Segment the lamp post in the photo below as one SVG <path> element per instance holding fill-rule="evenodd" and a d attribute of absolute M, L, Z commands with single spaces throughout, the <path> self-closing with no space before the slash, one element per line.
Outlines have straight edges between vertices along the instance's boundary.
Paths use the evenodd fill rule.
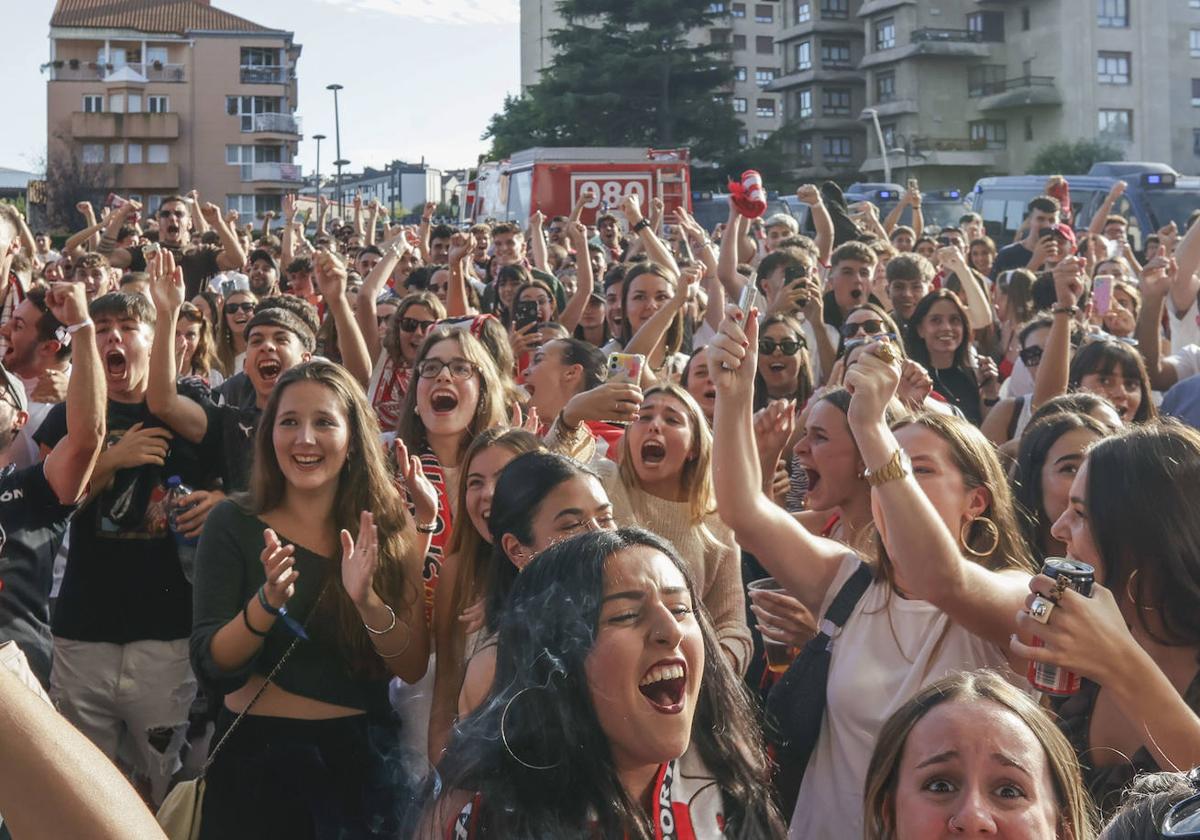
<path fill-rule="evenodd" d="M 863 110 L 862 117 L 871 119 L 872 120 L 881 155 L 884 174 L 884 182 L 891 183 L 891 167 L 889 157 L 889 152 L 885 143 L 881 127 L 877 110 L 873 108 L 868 108 Z"/>
<path fill-rule="evenodd" d="M 327 90 L 331 90 L 334 96 L 335 110 L 335 149 L 337 158 L 334 163 L 337 168 L 337 201 L 339 208 L 339 217 L 344 216 L 342 189 L 342 166 L 349 162 L 342 159 L 340 148 L 340 120 L 338 96 L 338 92 L 343 89 L 342 85 L 334 83 L 327 86 Z"/>
<path fill-rule="evenodd" d="M 316 134 L 312 137 L 317 142 L 315 175 L 316 185 L 316 202 L 319 209 L 322 194 L 320 174 L 320 144 L 322 140 L 326 139 L 326 136 L 322 134 Z"/>

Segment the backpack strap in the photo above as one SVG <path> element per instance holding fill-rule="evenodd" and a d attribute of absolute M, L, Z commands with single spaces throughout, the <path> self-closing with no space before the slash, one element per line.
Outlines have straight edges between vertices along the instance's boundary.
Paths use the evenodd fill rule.
<path fill-rule="evenodd" d="M 827 640 L 832 638 L 835 629 L 842 627 L 874 578 L 871 568 L 867 563 L 860 561 L 859 566 L 843 585 L 831 604 L 821 622 L 819 635 L 825 636 Z"/>

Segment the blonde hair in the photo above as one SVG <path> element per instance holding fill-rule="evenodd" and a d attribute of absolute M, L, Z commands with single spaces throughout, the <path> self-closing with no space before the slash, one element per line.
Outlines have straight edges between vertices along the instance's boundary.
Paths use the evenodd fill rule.
<path fill-rule="evenodd" d="M 888 718 L 879 733 L 867 772 L 864 794 L 864 837 L 868 840 L 894 840 L 896 824 L 895 797 L 904 747 L 913 729 L 932 709 L 946 702 L 959 702 L 977 705 L 981 702 L 991 702 L 1009 711 L 1024 723 L 1044 750 L 1053 784 L 1058 816 L 1059 837 L 1063 840 L 1091 840 L 1095 835 L 1095 814 L 1082 782 L 1079 763 L 1072 746 L 1049 715 L 1028 696 L 991 671 L 957 672 L 922 689 Z"/>

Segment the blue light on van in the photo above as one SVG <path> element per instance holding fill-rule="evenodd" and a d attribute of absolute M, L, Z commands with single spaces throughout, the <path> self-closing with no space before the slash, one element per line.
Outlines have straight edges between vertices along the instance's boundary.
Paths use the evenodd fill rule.
<path fill-rule="evenodd" d="M 951 200 L 957 200 L 961 198 L 961 193 L 957 190 L 948 190 L 943 193 L 944 197 Z"/>
<path fill-rule="evenodd" d="M 877 199 L 881 201 L 897 200 L 898 195 L 895 191 L 887 190 L 880 190 L 877 194 Z"/>
<path fill-rule="evenodd" d="M 1147 180 L 1146 178 L 1147 185 L 1159 185 L 1162 181 L 1162 175 L 1152 174 L 1147 176 Z"/>

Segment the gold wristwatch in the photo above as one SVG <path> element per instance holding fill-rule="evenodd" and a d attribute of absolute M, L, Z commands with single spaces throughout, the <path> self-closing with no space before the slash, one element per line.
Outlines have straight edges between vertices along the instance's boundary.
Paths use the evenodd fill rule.
<path fill-rule="evenodd" d="M 897 448 L 887 463 L 876 470 L 865 469 L 862 476 L 871 487 L 877 487 L 887 482 L 897 479 L 901 479 L 912 474 L 912 468 L 911 461 L 903 449 Z"/>

